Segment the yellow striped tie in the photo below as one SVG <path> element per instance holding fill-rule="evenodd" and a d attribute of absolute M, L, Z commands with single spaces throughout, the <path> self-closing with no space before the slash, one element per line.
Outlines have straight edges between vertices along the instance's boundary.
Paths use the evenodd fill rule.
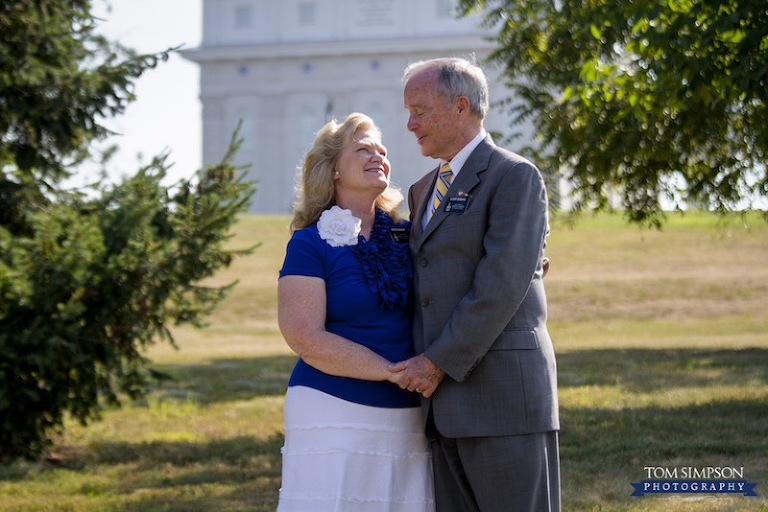
<path fill-rule="evenodd" d="M 436 210 L 442 201 L 450 186 L 453 177 L 453 173 L 448 162 L 446 162 L 441 166 L 437 181 L 436 182 L 436 192 L 433 200 L 431 212 L 433 215 Z"/>

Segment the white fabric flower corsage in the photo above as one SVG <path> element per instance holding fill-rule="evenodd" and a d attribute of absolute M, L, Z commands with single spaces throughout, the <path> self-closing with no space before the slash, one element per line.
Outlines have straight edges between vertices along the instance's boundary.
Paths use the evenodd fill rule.
<path fill-rule="evenodd" d="M 361 220 L 353 216 L 351 211 L 335 205 L 322 213 L 318 222 L 318 228 L 320 237 L 333 247 L 338 247 L 350 245 L 357 245 L 358 241 L 358 236 L 361 230 Z"/>

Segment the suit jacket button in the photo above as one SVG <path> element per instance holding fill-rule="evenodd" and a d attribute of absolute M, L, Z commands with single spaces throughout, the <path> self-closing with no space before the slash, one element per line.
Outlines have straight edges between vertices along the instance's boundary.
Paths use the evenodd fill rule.
<path fill-rule="evenodd" d="M 427 266 L 427 264 L 428 264 L 426 259 L 420 259 L 419 264 L 422 268 Z"/>
<path fill-rule="evenodd" d="M 428 299 L 422 299 L 421 302 L 422 307 L 428 307 L 430 303 L 430 300 Z"/>

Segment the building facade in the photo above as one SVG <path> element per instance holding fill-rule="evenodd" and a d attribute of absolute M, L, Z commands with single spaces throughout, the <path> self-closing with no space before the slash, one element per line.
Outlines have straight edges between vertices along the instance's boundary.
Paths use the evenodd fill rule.
<path fill-rule="evenodd" d="M 298 167 L 317 130 L 330 118 L 342 119 L 354 110 L 368 114 L 380 127 L 392 162 L 392 183 L 406 192 L 409 185 L 434 166 L 436 162 L 422 156 L 414 137 L 406 128 L 407 113 L 403 107 L 401 76 L 405 67 L 413 61 L 442 56 L 475 57 L 483 66 L 489 78 L 492 103 L 509 96 L 498 79 L 498 73 L 481 62 L 492 48 L 486 34 L 478 28 L 479 18 L 455 18 L 453 0 L 219 0 L 203 0 L 203 36 L 200 47 L 184 52 L 184 57 L 200 65 L 203 163 L 219 162 L 238 123 L 243 143 L 237 157 L 238 165 L 249 165 L 249 178 L 256 181 L 257 190 L 250 210 L 261 213 L 287 213 L 292 207 Z M 485 123 L 488 130 L 505 134 L 511 131 L 508 114 L 494 107 Z"/>

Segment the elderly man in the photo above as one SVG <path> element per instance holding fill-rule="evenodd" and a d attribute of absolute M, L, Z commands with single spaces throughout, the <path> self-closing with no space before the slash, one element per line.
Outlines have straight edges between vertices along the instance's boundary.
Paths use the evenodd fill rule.
<path fill-rule="evenodd" d="M 416 137 L 423 155 L 440 160 L 440 165 L 410 187 L 408 199 L 413 223 L 410 238 L 415 290 L 414 340 L 417 357 L 392 365 L 391 371 L 403 371 L 400 387 L 421 393 L 423 415 L 432 448 L 438 512 L 535 512 L 560 510 L 558 435 L 559 425 L 555 356 L 546 325 L 546 298 L 542 279 L 545 269 L 544 246 L 549 231 L 547 197 L 542 176 L 534 165 L 518 155 L 496 146 L 482 125 L 488 109 L 488 86 L 481 68 L 463 59 L 437 59 L 411 64 L 404 73 L 404 104 L 409 113 L 408 128 Z"/>

